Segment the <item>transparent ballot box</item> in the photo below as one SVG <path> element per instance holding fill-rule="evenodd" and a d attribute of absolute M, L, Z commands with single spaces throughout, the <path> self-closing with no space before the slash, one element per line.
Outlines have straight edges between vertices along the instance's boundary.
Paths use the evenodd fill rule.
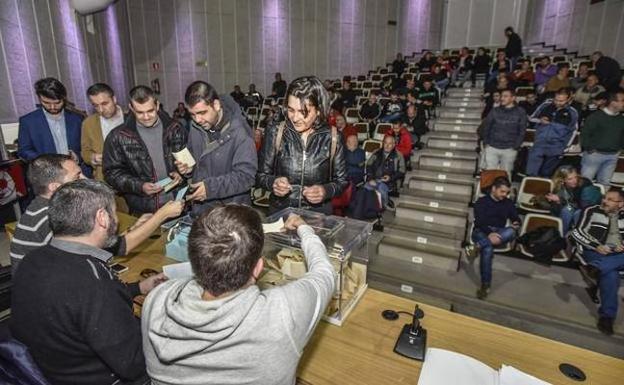
<path fill-rule="evenodd" d="M 281 218 L 285 221 L 291 213 L 299 214 L 308 225 L 312 227 L 326 246 L 332 265 L 337 273 L 336 278 L 335 292 L 324 314 L 324 319 L 333 324 L 340 326 L 365 292 L 367 287 L 366 278 L 368 259 L 368 247 L 367 242 L 372 230 L 372 224 L 367 222 L 342 217 L 330 216 L 299 209 L 287 208 L 266 218 L 265 223 L 273 223 Z M 301 249 L 301 241 L 295 230 L 276 233 L 265 233 L 265 243 L 263 254 L 265 269 L 257 281 L 261 289 L 267 289 L 293 281 L 304 275 L 307 271 L 306 262 Z"/>
<path fill-rule="evenodd" d="M 165 246 L 164 255 L 170 258 L 182 262 L 188 261 L 188 253 L 187 248 L 188 238 L 193 220 L 189 215 L 172 220 L 161 225 L 161 231 L 165 240 Z"/>

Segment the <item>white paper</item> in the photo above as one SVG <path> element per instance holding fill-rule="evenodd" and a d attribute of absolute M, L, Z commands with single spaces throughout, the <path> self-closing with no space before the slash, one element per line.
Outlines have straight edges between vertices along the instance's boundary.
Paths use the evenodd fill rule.
<path fill-rule="evenodd" d="M 497 385 L 498 381 L 498 372 L 490 367 L 471 357 L 457 353 L 441 349 L 433 348 L 429 348 L 426 353 L 425 360 L 421 370 L 418 385 L 449 385 L 453 384 L 470 385 Z"/>
<path fill-rule="evenodd" d="M 193 274 L 190 262 L 184 262 L 182 263 L 172 264 L 163 266 L 163 272 L 166 277 L 170 279 L 182 279 L 189 278 L 193 277 Z"/>
<path fill-rule="evenodd" d="M 422 367 L 419 380 L 417 385 L 448 385 L 452 384 L 471 385 L 552 385 L 549 383 L 538 379 L 510 366 L 502 365 L 501 370 L 496 370 L 469 356 L 442 349 L 432 348 L 428 348 L 426 354 L 424 363 Z"/>
<path fill-rule="evenodd" d="M 189 167 L 193 167 L 196 163 L 195 159 L 194 158 L 188 149 L 189 148 L 184 148 L 184 149 L 178 152 L 176 152 L 172 153 L 175 159 L 180 162 L 185 164 Z"/>
<path fill-rule="evenodd" d="M 263 223 L 262 225 L 264 234 L 269 233 L 281 232 L 284 227 L 284 222 L 282 218 L 281 217 L 278 221 L 271 223 Z"/>
<path fill-rule="evenodd" d="M 505 365 L 502 365 L 499 376 L 499 385 L 550 385 L 550 383 L 540 380 L 513 367 Z"/>

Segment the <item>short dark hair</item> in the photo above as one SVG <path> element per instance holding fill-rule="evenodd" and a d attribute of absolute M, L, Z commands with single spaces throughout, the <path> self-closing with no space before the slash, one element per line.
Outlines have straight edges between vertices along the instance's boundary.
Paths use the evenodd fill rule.
<path fill-rule="evenodd" d="M 558 72 L 563 69 L 566 68 L 568 68 L 569 70 L 570 66 L 569 63 L 558 63 L 557 67 L 557 72 Z"/>
<path fill-rule="evenodd" d="M 624 190 L 620 189 L 622 188 L 611 187 L 607 192 L 608 193 L 616 193 L 618 194 L 620 199 L 623 200 L 624 200 Z"/>
<path fill-rule="evenodd" d="M 501 188 L 499 187 L 504 186 L 510 188 L 511 188 L 511 184 L 509 180 L 506 176 L 498 176 L 500 177 L 496 177 L 493 182 L 491 187 L 494 188 Z"/>
<path fill-rule="evenodd" d="M 555 93 L 555 97 L 557 95 L 566 95 L 568 98 L 571 97 L 572 94 L 569 88 L 567 87 L 561 87 L 563 88 L 559 88 Z"/>
<path fill-rule="evenodd" d="M 505 88 L 501 90 L 500 89 L 501 94 L 504 92 L 508 92 L 513 96 L 517 95 L 516 94 L 515 90 L 512 88 Z"/>
<path fill-rule="evenodd" d="M 261 256 L 264 243 L 264 237 L 260 215 L 251 207 L 243 205 L 229 204 L 208 210 L 195 220 L 191 228 L 188 241 L 188 249 L 189 259 L 196 279 L 203 289 L 215 296 L 240 289 L 248 282 L 252 275 L 254 267 Z"/>
<path fill-rule="evenodd" d="M 620 94 L 624 94 L 624 90 L 623 89 L 619 89 L 614 91 L 608 92 L 607 97 L 607 104 L 617 101 L 618 95 Z"/>
<path fill-rule="evenodd" d="M 142 104 L 147 102 L 150 99 L 154 99 L 156 102 L 157 98 L 156 95 L 152 88 L 144 85 L 138 85 L 131 89 L 129 94 L 131 102 L 134 102 Z"/>
<path fill-rule="evenodd" d="M 287 109 L 288 103 L 288 97 L 293 96 L 299 99 L 305 116 L 307 117 L 308 111 L 305 102 L 307 102 L 316 108 L 320 112 L 316 123 L 326 122 L 329 114 L 330 106 L 329 96 L 321 81 L 315 76 L 304 76 L 296 79 L 290 83 L 287 90 L 286 97 L 284 101 L 284 105 Z"/>
<path fill-rule="evenodd" d="M 87 96 L 93 96 L 97 95 L 101 93 L 105 93 L 109 95 L 111 98 L 115 96 L 114 93 L 113 89 L 108 85 L 104 83 L 96 83 L 92 85 L 87 89 Z"/>
<path fill-rule="evenodd" d="M 514 32 L 513 27 L 509 26 L 505 28 L 504 32 Z"/>
<path fill-rule="evenodd" d="M 202 81 L 195 81 L 188 86 L 185 93 L 185 102 L 188 106 L 192 107 L 201 101 L 203 101 L 210 106 L 215 100 L 219 99 L 218 94 L 213 86 L 206 82 Z"/>
<path fill-rule="evenodd" d="M 44 78 L 37 81 L 34 86 L 36 95 L 45 97 L 50 99 L 57 100 L 65 100 L 67 96 L 67 91 L 64 85 L 57 79 L 52 77 L 47 77 L 49 78 Z"/>
<path fill-rule="evenodd" d="M 95 219 L 98 210 L 105 209 L 111 216 L 114 216 L 115 195 L 113 190 L 109 186 L 102 182 L 89 179 L 82 179 L 65 184 L 55 191 L 51 198 L 48 213 L 50 226 L 54 236 L 79 236 L 88 234 L 94 229 Z"/>
<path fill-rule="evenodd" d="M 43 154 L 30 161 L 28 168 L 28 180 L 33 189 L 34 195 L 42 195 L 48 193 L 48 185 L 51 183 L 56 182 L 60 183 L 66 172 L 63 166 L 64 161 L 72 160 L 71 155 L 61 154 Z"/>

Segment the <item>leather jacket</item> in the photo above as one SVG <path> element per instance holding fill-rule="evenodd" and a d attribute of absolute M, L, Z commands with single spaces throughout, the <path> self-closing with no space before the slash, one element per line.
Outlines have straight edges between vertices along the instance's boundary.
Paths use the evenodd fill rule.
<path fill-rule="evenodd" d="M 148 196 L 143 193 L 142 186 L 145 182 L 157 182 L 156 175 L 148 149 L 138 133 L 134 116 L 130 116 L 123 124 L 115 128 L 107 137 L 105 141 L 103 155 L 103 171 L 106 182 L 123 195 L 132 213 L 154 213 L 161 205 L 157 195 Z M 187 130 L 174 120 L 164 113 L 158 112 L 163 125 L 163 151 L 168 174 L 176 170 L 173 159 L 172 152 L 177 152 L 186 147 L 187 139 Z"/>
<path fill-rule="evenodd" d="M 319 123 L 308 138 L 305 147 L 300 135 L 294 128 L 290 120 L 286 119 L 281 142 L 280 149 L 275 149 L 277 130 L 283 119 L 277 118 L 271 121 L 265 131 L 265 135 L 259 155 L 259 165 L 256 180 L 257 186 L 271 192 L 269 200 L 270 213 L 275 212 L 287 207 L 301 208 L 331 214 L 331 198 L 341 195 L 347 183 L 344 149 L 341 135 L 337 135 L 336 147 L 331 176 L 329 163 L 332 136 L 330 126 L 325 122 Z M 326 192 L 324 201 L 318 204 L 310 204 L 302 194 L 302 186 L 322 185 Z M 290 194 L 283 197 L 279 197 L 273 194 L 273 181 L 279 177 L 286 177 L 292 186 Z"/>

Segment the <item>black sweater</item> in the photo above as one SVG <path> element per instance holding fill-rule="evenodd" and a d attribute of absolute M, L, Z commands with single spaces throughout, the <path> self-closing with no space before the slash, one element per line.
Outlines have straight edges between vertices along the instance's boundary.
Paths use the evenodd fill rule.
<path fill-rule="evenodd" d="M 491 233 L 493 228 L 504 228 L 508 219 L 513 223 L 516 222 L 520 222 L 515 205 L 510 199 L 504 199 L 496 202 L 489 194 L 478 199 L 474 205 L 475 227 L 487 234 Z"/>
<path fill-rule="evenodd" d="M 48 380 L 54 384 L 68 384 L 110 385 L 119 378 L 122 384 L 146 377 L 139 319 L 133 316 L 132 297 L 139 294 L 138 284 L 126 286 L 118 280 L 103 261 L 93 256 L 70 253 L 49 244 L 30 253 L 24 258 L 14 279 L 12 298 L 11 330 L 15 338 L 25 344 Z"/>

